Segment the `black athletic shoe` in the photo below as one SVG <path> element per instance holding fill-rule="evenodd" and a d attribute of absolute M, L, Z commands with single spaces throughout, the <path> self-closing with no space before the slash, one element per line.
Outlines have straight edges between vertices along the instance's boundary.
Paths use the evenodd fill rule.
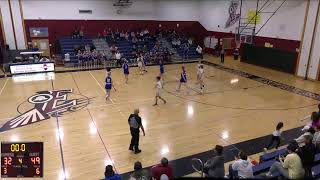
<path fill-rule="evenodd" d="M 134 153 L 136 154 L 141 153 L 141 150 L 136 150 Z"/>
<path fill-rule="evenodd" d="M 133 147 L 129 147 L 129 150 L 134 151 Z"/>

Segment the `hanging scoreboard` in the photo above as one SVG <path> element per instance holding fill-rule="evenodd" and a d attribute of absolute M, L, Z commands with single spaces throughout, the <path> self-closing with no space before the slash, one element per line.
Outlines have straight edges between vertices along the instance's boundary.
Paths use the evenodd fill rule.
<path fill-rule="evenodd" d="M 14 142 L 1 142 L 1 178 L 8 178 L 12 177 L 21 178 L 43 178 L 43 142 L 18 142 L 20 143 Z"/>

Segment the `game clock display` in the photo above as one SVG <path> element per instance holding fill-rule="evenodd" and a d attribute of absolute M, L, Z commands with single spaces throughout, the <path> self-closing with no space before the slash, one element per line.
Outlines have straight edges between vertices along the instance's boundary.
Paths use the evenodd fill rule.
<path fill-rule="evenodd" d="M 8 178 L 12 177 L 23 178 L 23 177 L 42 178 L 43 176 L 43 142 L 21 142 L 17 143 L 17 142 L 10 143 L 6 142 L 1 142 L 1 178 Z"/>

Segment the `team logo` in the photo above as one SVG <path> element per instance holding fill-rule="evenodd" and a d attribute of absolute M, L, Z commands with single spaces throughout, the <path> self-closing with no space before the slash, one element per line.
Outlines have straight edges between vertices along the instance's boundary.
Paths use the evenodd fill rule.
<path fill-rule="evenodd" d="M 226 23 L 225 28 L 227 28 L 233 25 L 239 20 L 240 16 L 241 15 L 236 13 L 236 12 L 239 5 L 239 0 L 232 0 L 229 7 L 229 17 Z"/>
<path fill-rule="evenodd" d="M 23 103 L 27 107 L 31 105 L 35 107 L 26 111 L 15 118 L 8 121 L 0 128 L 0 132 L 6 131 L 28 125 L 50 119 L 50 117 L 58 117 L 68 113 L 71 113 L 82 109 L 86 107 L 90 102 L 89 98 L 78 94 L 74 94 L 71 89 L 67 90 L 60 90 L 42 91 L 38 92 L 34 95 L 28 98 L 27 102 Z M 19 105 L 18 112 L 20 106 Z"/>

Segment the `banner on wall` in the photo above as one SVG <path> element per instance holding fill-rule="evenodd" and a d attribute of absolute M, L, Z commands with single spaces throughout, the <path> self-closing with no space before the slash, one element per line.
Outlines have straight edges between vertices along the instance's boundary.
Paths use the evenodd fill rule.
<path fill-rule="evenodd" d="M 240 16 L 240 14 L 237 14 L 237 10 L 239 5 L 239 0 L 232 0 L 229 7 L 228 11 L 229 13 L 229 17 L 225 25 L 225 28 L 227 28 L 233 25 L 239 20 Z"/>
<path fill-rule="evenodd" d="M 218 42 L 218 39 L 213 36 L 208 36 L 210 37 L 205 37 L 204 42 L 205 49 L 206 48 L 210 48 L 214 49 Z"/>
<path fill-rule="evenodd" d="M 256 20 L 256 24 L 260 24 L 261 22 L 261 14 L 262 13 L 258 12 L 256 17 L 256 11 L 254 10 L 248 10 L 247 15 L 247 23 L 250 24 L 254 24 Z"/>

